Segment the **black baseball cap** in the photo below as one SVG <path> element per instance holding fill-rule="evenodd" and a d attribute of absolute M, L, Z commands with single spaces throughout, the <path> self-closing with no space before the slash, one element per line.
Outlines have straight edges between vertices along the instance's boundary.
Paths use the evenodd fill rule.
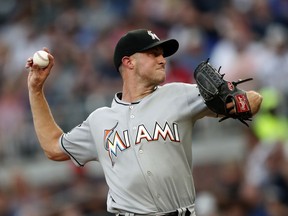
<path fill-rule="evenodd" d="M 154 47 L 158 46 L 162 47 L 163 51 L 163 56 L 166 57 L 173 55 L 178 49 L 179 45 L 178 41 L 174 39 L 162 40 L 159 39 L 156 34 L 149 30 L 145 29 L 137 29 L 139 30 L 134 30 L 130 31 L 120 38 L 120 39 L 116 45 L 114 52 L 114 64 L 117 70 L 119 70 L 118 69 L 122 62 L 122 58 L 125 56 L 130 56 L 134 54 L 135 53 L 145 51 Z"/>

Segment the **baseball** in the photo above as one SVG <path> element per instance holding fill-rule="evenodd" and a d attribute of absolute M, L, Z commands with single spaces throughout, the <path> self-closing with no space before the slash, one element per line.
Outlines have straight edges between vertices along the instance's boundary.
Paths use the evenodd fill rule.
<path fill-rule="evenodd" d="M 36 52 L 35 52 L 33 56 L 33 63 L 38 65 L 40 68 L 44 68 L 47 67 L 47 66 L 49 63 L 48 53 L 46 51 L 40 50 Z"/>

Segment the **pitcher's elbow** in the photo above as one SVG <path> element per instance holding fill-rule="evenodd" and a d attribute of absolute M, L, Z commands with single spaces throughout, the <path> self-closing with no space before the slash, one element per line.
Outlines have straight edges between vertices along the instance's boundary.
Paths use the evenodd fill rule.
<path fill-rule="evenodd" d="M 49 160 L 56 161 L 65 161 L 70 159 L 70 157 L 66 154 L 64 152 L 60 152 L 56 153 L 54 152 L 44 151 L 45 155 Z"/>

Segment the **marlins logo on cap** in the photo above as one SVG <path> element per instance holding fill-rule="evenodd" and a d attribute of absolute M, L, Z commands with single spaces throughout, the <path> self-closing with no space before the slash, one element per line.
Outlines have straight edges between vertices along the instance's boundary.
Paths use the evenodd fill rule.
<path fill-rule="evenodd" d="M 122 58 L 125 56 L 130 56 L 134 54 L 135 53 L 144 51 L 152 48 L 157 46 L 161 46 L 163 50 L 163 56 L 166 57 L 173 55 L 178 49 L 179 48 L 179 44 L 177 40 L 173 39 L 164 40 L 160 40 L 156 34 L 149 30 L 145 29 L 140 29 L 136 30 L 130 31 L 122 37 L 121 38 L 118 42 L 115 48 L 114 53 L 114 64 L 117 70 L 119 70 L 118 69 L 122 62 Z"/>

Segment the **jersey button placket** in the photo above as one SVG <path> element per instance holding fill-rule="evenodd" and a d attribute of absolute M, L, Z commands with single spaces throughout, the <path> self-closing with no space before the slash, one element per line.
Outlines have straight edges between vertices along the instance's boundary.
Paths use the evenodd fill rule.
<path fill-rule="evenodd" d="M 136 117 L 131 113 L 130 114 L 130 118 L 133 119 Z M 131 104 L 129 107 L 130 111 L 131 110 L 134 108 Z"/>
<path fill-rule="evenodd" d="M 133 108 L 135 107 L 131 105 L 129 107 L 130 112 L 130 116 L 129 116 L 131 120 L 134 120 L 135 116 L 132 112 Z M 137 128 L 135 127 L 137 126 L 132 126 L 133 131 L 135 132 Z"/>
<path fill-rule="evenodd" d="M 159 193 L 155 193 L 153 196 L 157 199 L 159 199 L 157 200 L 161 199 L 161 195 Z M 151 171 L 147 171 L 147 174 L 149 178 L 153 178 L 153 175 Z M 155 191 L 154 189 L 153 191 Z"/>

